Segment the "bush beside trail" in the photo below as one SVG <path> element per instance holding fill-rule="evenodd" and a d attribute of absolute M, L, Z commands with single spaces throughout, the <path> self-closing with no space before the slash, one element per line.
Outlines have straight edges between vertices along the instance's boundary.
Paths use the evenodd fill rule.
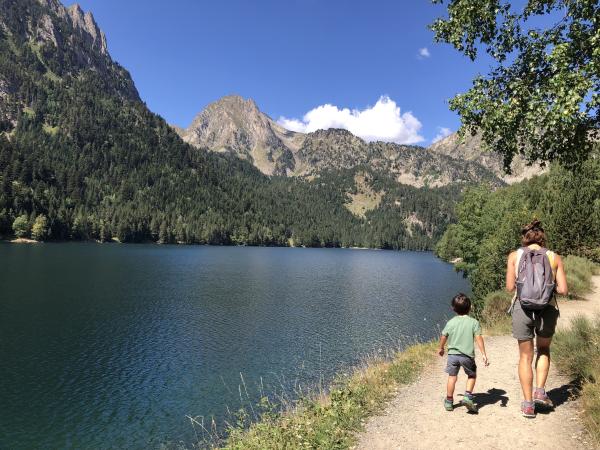
<path fill-rule="evenodd" d="M 553 350 L 555 360 L 561 370 L 581 383 L 581 394 L 583 402 L 583 419 L 586 427 L 600 447 L 600 317 L 590 320 L 584 317 L 579 317 L 573 320 L 571 328 L 565 331 L 558 332 L 555 336 Z"/>

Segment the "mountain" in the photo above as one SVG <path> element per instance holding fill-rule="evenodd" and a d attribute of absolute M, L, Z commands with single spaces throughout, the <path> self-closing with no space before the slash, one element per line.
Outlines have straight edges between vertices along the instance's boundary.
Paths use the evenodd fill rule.
<path fill-rule="evenodd" d="M 250 162 L 262 172 L 268 175 L 313 176 L 324 170 L 335 170 L 367 167 L 390 174 L 400 183 L 418 187 L 427 186 L 438 187 L 456 183 L 474 183 L 484 181 L 497 185 L 503 184 L 495 172 L 477 160 L 470 160 L 465 162 L 464 158 L 429 150 L 422 147 L 379 142 L 368 143 L 346 130 L 337 129 L 321 130 L 306 134 L 286 130 L 267 115 L 261 112 L 253 100 L 231 95 L 210 104 L 196 117 L 187 129 L 176 129 L 185 141 L 197 147 L 219 152 L 228 152 Z"/>
<path fill-rule="evenodd" d="M 83 70 L 93 71 L 99 76 L 97 80 L 126 100 L 139 101 L 139 95 L 129 74 L 119 65 L 111 60 L 107 47 L 106 38 L 90 12 L 84 13 L 79 5 L 75 4 L 67 8 L 57 0 L 45 0 L 16 2 L 7 0 L 1 0 L 0 5 L 0 38 L 2 42 L 2 58 L 0 62 L 0 130 L 16 126 L 20 110 L 28 105 L 35 83 L 30 75 L 36 73 L 42 75 L 49 81 L 58 81 L 72 77 Z"/>
<path fill-rule="evenodd" d="M 182 138 L 187 142 L 197 147 L 210 149 L 216 151 L 229 151 L 241 158 L 250 161 L 262 172 L 269 175 L 284 175 L 295 170 L 295 164 L 293 153 L 299 146 L 297 133 L 286 130 L 260 111 L 253 100 L 246 100 L 238 96 L 233 95 L 224 97 L 218 101 L 208 105 L 206 109 L 196 116 L 190 126 L 185 130 L 180 131 Z"/>
<path fill-rule="evenodd" d="M 508 184 L 512 184 L 542 173 L 545 170 L 537 164 L 528 165 L 524 159 L 518 155 L 514 158 L 511 164 L 511 174 L 506 174 L 504 168 L 503 160 L 502 156 L 495 153 L 485 151 L 481 136 L 477 135 L 473 136 L 466 136 L 461 139 L 457 133 L 453 133 L 448 136 L 432 144 L 428 149 L 435 153 L 470 162 L 476 162 L 492 172 L 503 181 Z"/>
<path fill-rule="evenodd" d="M 208 151 L 189 145 L 159 116 L 150 111 L 141 100 L 129 73 L 110 57 L 106 39 L 91 14 L 74 5 L 68 8 L 55 0 L 0 0 L 0 236 L 33 236 L 40 239 L 139 242 L 147 241 L 216 244 L 334 246 L 358 246 L 383 248 L 430 249 L 453 218 L 453 206 L 462 189 L 452 184 L 437 188 L 419 188 L 398 183 L 395 174 L 379 170 L 377 164 L 385 165 L 387 144 L 369 145 L 337 129 L 303 136 L 288 132 L 260 113 L 253 103 L 230 97 L 226 108 L 214 107 L 196 122 L 197 145 L 207 142 L 215 149 L 230 149 L 225 152 Z M 339 161 L 325 149 L 345 141 L 360 155 Z M 264 172 L 307 175 L 300 177 L 270 177 L 257 170 L 260 155 Z M 406 153 L 417 161 L 413 169 L 422 176 L 414 148 Z"/>

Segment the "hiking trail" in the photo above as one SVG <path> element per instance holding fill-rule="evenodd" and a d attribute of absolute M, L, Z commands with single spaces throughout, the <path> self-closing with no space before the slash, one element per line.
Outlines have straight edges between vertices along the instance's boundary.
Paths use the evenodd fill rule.
<path fill-rule="evenodd" d="M 479 409 L 479 414 L 469 414 L 463 406 L 456 406 L 461 400 L 466 378 L 464 371 L 460 372 L 454 399 L 455 409 L 451 413 L 443 409 L 447 376 L 444 371 L 447 356 L 439 357 L 426 368 L 416 382 L 401 388 L 380 415 L 372 417 L 366 421 L 364 430 L 358 437 L 357 449 L 365 450 L 420 449 L 455 449 L 468 447 L 490 449 L 527 448 L 556 449 L 591 449 L 592 445 L 584 429 L 579 416 L 581 409 L 580 401 L 572 396 L 574 388 L 569 379 L 559 374 L 552 364 L 546 387 L 548 394 L 555 404 L 555 410 L 547 413 L 538 413 L 536 419 L 527 419 L 521 416 L 520 407 L 522 396 L 517 372 L 518 350 L 515 339 L 511 336 L 484 336 L 490 366 L 485 368 L 477 350 L 478 378 L 474 393 Z M 600 312 L 600 276 L 593 276 L 593 291 L 583 300 L 559 301 L 560 315 L 558 328 L 567 326 L 573 317 L 583 314 L 592 317 Z"/>

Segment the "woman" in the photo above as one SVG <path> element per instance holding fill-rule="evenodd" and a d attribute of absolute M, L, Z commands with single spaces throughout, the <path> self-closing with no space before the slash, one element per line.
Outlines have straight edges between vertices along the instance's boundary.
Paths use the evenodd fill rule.
<path fill-rule="evenodd" d="M 530 418 L 535 417 L 535 406 L 548 408 L 552 408 L 553 404 L 545 392 L 545 386 L 550 366 L 550 347 L 559 314 L 556 298 L 554 296 L 544 309 L 536 311 L 524 310 L 516 294 L 512 306 L 512 325 L 513 335 L 518 341 L 520 358 L 518 372 L 524 398 L 521 407 L 522 416 Z M 544 250 L 546 240 L 544 231 L 539 220 L 534 220 L 522 229 L 522 247 L 508 256 L 506 278 L 506 289 L 510 292 L 514 291 L 521 257 L 528 248 L 534 250 Z M 568 291 L 566 279 L 562 261 L 559 255 L 547 249 L 546 254 L 550 263 L 556 288 L 558 294 L 566 295 Z M 536 339 L 537 357 L 535 362 L 536 376 L 536 389 L 533 393 L 533 375 L 532 364 L 534 353 L 534 338 Z"/>

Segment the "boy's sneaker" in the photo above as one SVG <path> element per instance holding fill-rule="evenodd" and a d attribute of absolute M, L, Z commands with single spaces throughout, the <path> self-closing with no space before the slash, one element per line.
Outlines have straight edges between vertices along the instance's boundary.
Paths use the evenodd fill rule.
<path fill-rule="evenodd" d="M 465 395 L 461 401 L 461 405 L 462 404 L 466 407 L 469 412 L 474 413 L 478 412 L 477 406 L 476 405 L 472 396 Z"/>
<path fill-rule="evenodd" d="M 547 409 L 553 409 L 554 405 L 552 401 L 545 392 L 540 392 L 536 391 L 534 394 L 534 401 L 535 407 L 541 407 Z"/>
<path fill-rule="evenodd" d="M 449 400 L 450 399 L 445 399 L 444 402 L 444 406 L 447 412 L 448 411 L 453 411 L 454 407 L 453 405 L 453 401 Z"/>
<path fill-rule="evenodd" d="M 524 402 L 526 401 L 522 402 L 521 407 L 522 416 L 528 418 L 535 418 L 535 411 L 534 402 Z"/>

